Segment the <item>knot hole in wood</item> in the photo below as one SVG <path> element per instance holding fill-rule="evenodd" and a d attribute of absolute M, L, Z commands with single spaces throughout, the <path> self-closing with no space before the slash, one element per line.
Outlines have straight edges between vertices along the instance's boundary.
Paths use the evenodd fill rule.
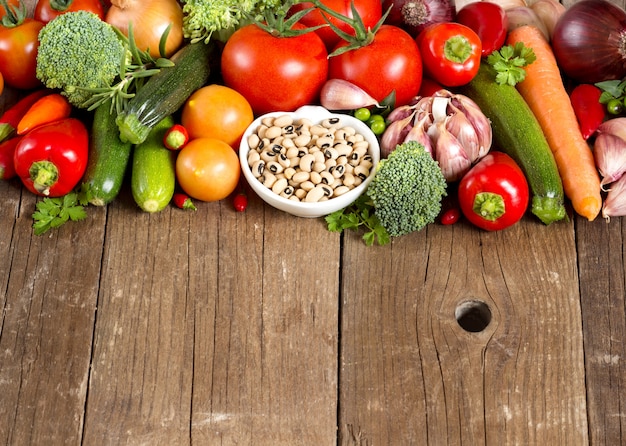
<path fill-rule="evenodd" d="M 488 305 L 484 302 L 477 300 L 468 300 L 460 303 L 455 310 L 455 317 L 459 325 L 466 331 L 475 333 L 480 332 L 486 329 L 490 323 L 492 318 L 492 314 Z"/>

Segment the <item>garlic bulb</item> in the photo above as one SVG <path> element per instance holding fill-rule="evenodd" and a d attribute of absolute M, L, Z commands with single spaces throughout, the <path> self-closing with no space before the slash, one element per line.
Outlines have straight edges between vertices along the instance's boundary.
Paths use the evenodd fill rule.
<path fill-rule="evenodd" d="M 471 98 L 443 89 L 429 97 L 418 97 L 414 103 L 394 109 L 388 116 L 390 123 L 381 139 L 381 157 L 386 157 L 397 145 L 407 141 L 416 141 L 421 143 L 439 163 L 447 181 L 452 182 L 459 180 L 469 169 L 475 163 L 489 152 L 492 142 L 492 132 L 491 123 Z"/>

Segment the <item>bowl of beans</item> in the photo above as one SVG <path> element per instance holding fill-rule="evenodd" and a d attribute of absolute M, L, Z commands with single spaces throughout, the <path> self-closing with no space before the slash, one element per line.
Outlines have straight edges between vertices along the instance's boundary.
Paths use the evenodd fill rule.
<path fill-rule="evenodd" d="M 242 173 L 255 193 L 271 206 L 299 217 L 321 217 L 344 208 L 352 203 L 364 192 L 371 181 L 380 158 L 380 148 L 377 138 L 365 123 L 347 114 L 335 114 L 320 106 L 304 106 L 293 112 L 274 112 L 263 115 L 254 120 L 243 134 L 239 150 Z"/>

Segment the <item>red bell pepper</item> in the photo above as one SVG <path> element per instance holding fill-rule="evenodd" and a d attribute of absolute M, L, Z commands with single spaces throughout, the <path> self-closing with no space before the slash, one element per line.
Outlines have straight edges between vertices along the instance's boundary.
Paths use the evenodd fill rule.
<path fill-rule="evenodd" d="M 16 136 L 0 142 L 0 179 L 4 180 L 8 180 L 16 176 L 14 165 L 14 154 L 18 143 L 20 142 L 21 138 L 20 136 Z"/>
<path fill-rule="evenodd" d="M 602 91 L 597 86 L 590 84 L 579 84 L 570 92 L 570 100 L 580 127 L 581 133 L 585 140 L 591 137 L 596 131 L 605 118 L 606 110 L 604 105 L 600 102 L 600 98 Z"/>
<path fill-rule="evenodd" d="M 22 118 L 34 103 L 44 96 L 50 93 L 52 90 L 42 89 L 37 89 L 25 96 L 4 112 L 0 118 L 0 141 L 3 141 L 14 134 L 16 131 L 18 124 Z"/>
<path fill-rule="evenodd" d="M 68 118 L 37 127 L 23 136 L 16 149 L 14 159 L 15 170 L 26 188 L 37 195 L 53 197 L 63 196 L 72 191 L 81 179 L 85 171 L 88 159 L 89 137 L 87 128 L 80 120 L 73 118 Z"/>

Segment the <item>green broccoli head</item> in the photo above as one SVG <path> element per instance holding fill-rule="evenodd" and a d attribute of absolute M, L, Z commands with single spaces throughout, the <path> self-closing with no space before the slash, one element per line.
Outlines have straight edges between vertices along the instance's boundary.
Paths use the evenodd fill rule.
<path fill-rule="evenodd" d="M 48 88 L 61 90 L 71 104 L 82 109 L 93 93 L 84 89 L 108 88 L 120 72 L 122 58 L 126 56 L 126 48 L 111 25 L 105 22 L 93 13 L 81 10 L 62 14 L 45 25 L 40 32 L 36 71 L 37 78 Z"/>
<path fill-rule="evenodd" d="M 237 29 L 245 24 L 250 23 L 245 14 L 255 15 L 263 13 L 264 9 L 275 9 L 283 4 L 284 0 L 242 0 L 236 3 L 231 0 L 183 0 L 183 28 L 184 36 L 193 42 L 203 40 L 208 41 L 215 32 L 220 36 L 220 40 L 224 40 Z"/>
<path fill-rule="evenodd" d="M 380 161 L 377 167 L 375 175 L 366 192 L 372 201 L 375 210 L 375 214 L 391 236 L 399 236 L 423 229 L 426 225 L 434 222 L 441 210 L 441 201 L 447 194 L 446 190 L 447 184 L 439 165 L 420 143 L 414 141 L 410 141 L 399 145 L 387 158 Z"/>

